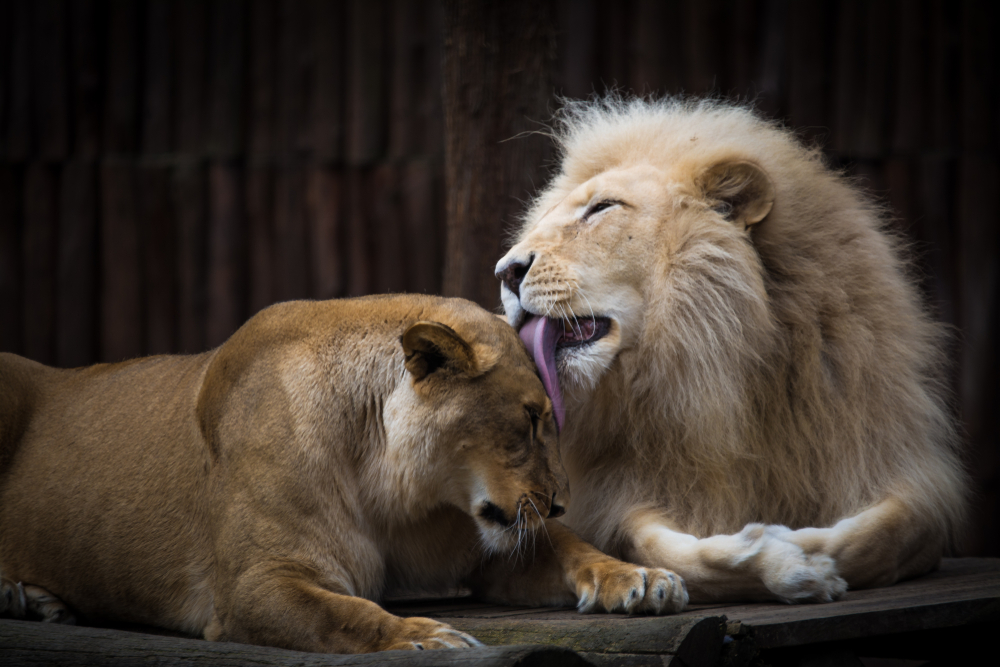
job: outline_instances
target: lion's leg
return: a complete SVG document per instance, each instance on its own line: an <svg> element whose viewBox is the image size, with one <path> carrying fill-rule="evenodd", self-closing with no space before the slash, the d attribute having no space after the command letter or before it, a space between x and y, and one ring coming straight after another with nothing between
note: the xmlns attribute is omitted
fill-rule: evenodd
<svg viewBox="0 0 1000 667"><path fill-rule="evenodd" d="M810 555L819 554L826 555L835 561L839 575L845 579L851 588L865 588L891 585L899 580L925 573L938 565L943 551L944 540L936 524L913 509L910 504L899 498L890 498L855 516L842 520L830 528L810 528L790 531L782 535L782 539L797 545Z"/></svg>
<svg viewBox="0 0 1000 667"><path fill-rule="evenodd" d="M205 639L268 645L317 652L340 653L366 653L386 650L451 648L481 645L476 639L445 624L425 618L403 618L390 614L373 602L362 598L332 592L312 568L292 563L259 564L243 574L230 594L216 600L216 615L205 630Z"/></svg>
<svg viewBox="0 0 1000 667"><path fill-rule="evenodd" d="M670 567L685 579L692 602L748 600L779 600L791 603L813 601L830 601L838 598L846 591L847 585L838 575L833 559L821 553L808 554L801 548L782 538L791 530L780 526L749 525L739 533L731 535L717 535L702 539L670 529L661 514L649 510L634 513L624 525L627 543L624 551L627 559L650 566Z"/></svg>
<svg viewBox="0 0 1000 667"><path fill-rule="evenodd" d="M682 579L674 573L661 568L647 568L626 563L606 555L581 539L571 530L555 520L547 520L545 531L537 536L534 552L524 561L517 563L503 557L495 557L477 573L473 584L480 595L508 603L538 606L562 606L575 605L581 612L608 611L624 611L630 613L670 613L681 611L689 601Z"/></svg>
<svg viewBox="0 0 1000 667"><path fill-rule="evenodd" d="M19 619L37 616L44 622L75 624L75 618L66 605L43 587L22 584L0 576L0 616Z"/></svg>

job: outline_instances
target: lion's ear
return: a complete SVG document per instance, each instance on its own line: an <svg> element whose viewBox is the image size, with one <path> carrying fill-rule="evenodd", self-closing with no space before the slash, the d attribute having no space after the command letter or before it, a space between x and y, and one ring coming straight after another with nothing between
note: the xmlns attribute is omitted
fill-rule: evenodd
<svg viewBox="0 0 1000 667"><path fill-rule="evenodd" d="M409 327L400 339L405 357L405 366L417 382L440 369L446 369L465 374L474 375L477 367L475 354L471 346L451 328L443 324L430 321L418 321Z"/></svg>
<svg viewBox="0 0 1000 667"><path fill-rule="evenodd" d="M771 210L775 199L775 188L769 176L755 163L744 161L725 161L716 164L706 170L698 179L698 184L705 196L728 219L745 227L758 223L766 217Z"/></svg>

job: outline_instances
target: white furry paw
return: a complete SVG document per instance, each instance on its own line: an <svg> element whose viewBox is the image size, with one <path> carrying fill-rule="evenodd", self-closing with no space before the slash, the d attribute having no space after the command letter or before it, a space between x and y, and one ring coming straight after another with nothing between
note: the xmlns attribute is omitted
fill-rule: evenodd
<svg viewBox="0 0 1000 667"><path fill-rule="evenodd" d="M767 526L753 524L746 527L740 534L744 539L758 541L757 563L763 584L779 600L790 604L809 602L831 602L843 596L847 589L847 582L838 575L835 560L823 554L808 555L798 546L781 538L791 530L783 526Z"/></svg>
<svg viewBox="0 0 1000 667"><path fill-rule="evenodd" d="M623 611L630 614L639 613L658 614L679 612L685 608L689 598L683 579L677 574L662 568L644 568L612 559L598 563L584 568L577 582L578 610L582 613Z"/></svg>

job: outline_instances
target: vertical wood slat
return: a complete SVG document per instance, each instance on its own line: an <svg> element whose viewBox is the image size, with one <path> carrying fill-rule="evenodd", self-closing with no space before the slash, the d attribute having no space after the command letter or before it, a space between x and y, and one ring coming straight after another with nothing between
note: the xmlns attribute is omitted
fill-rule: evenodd
<svg viewBox="0 0 1000 667"><path fill-rule="evenodd" d="M276 10L273 0L254 0L250 6L249 39L252 48L248 49L249 92L247 105L248 129L248 157L253 161L265 160L274 154L275 69L276 47Z"/></svg>
<svg viewBox="0 0 1000 667"><path fill-rule="evenodd" d="M234 164L216 160L209 168L209 231L208 252L206 346L213 347L220 345L241 325L246 317L246 246L243 181L242 174Z"/></svg>
<svg viewBox="0 0 1000 667"><path fill-rule="evenodd" d="M275 296L277 300L301 299L309 297L309 254L307 250L306 189L306 178L305 167L295 164L285 166L275 174L274 205L274 242Z"/></svg>
<svg viewBox="0 0 1000 667"><path fill-rule="evenodd" d="M174 126L173 133L174 147L177 152L188 155L200 155L205 143L205 106L207 80L206 73L207 57L206 46L208 34L208 4L202 0L175 0L173 37L176 68L176 77L173 116Z"/></svg>
<svg viewBox="0 0 1000 667"><path fill-rule="evenodd" d="M143 354L141 241L136 198L135 168L129 161L117 160L104 162L100 167L101 216L101 360L115 362L136 357Z"/></svg>
<svg viewBox="0 0 1000 667"><path fill-rule="evenodd" d="M440 169L428 159L411 160L403 166L402 181L402 216L404 223L404 238L407 260L407 289L416 292L436 294L441 292L443 243L443 196Z"/></svg>
<svg viewBox="0 0 1000 667"><path fill-rule="evenodd" d="M896 44L896 60L894 92L894 106L891 111L893 126L890 142L893 152L897 154L914 154L928 144L927 127L929 100L928 72L929 60L928 14L923 3L914 3L910 0L897 0L894 13L897 24L895 40Z"/></svg>
<svg viewBox="0 0 1000 667"><path fill-rule="evenodd" d="M961 145L966 151L979 153L990 152L995 154L1000 147L1000 114L997 109L1000 104L1000 64L1000 50L997 45L996 35L1000 28L1000 6L996 2L980 0L967 0L962 4L961 63Z"/></svg>
<svg viewBox="0 0 1000 667"><path fill-rule="evenodd" d="M196 353L206 350L206 307L207 215L206 175L203 166L195 161L185 161L174 169L173 195L176 226L177 318L177 344L179 352Z"/></svg>
<svg viewBox="0 0 1000 667"><path fill-rule="evenodd" d="M833 3L829 0L816 0L812 2L790 2L787 28L790 53L795 54L789 60L788 101L788 115L792 124L805 136L811 139L818 139L826 134L830 119L828 111L830 63L829 31L825 28L833 22Z"/></svg>
<svg viewBox="0 0 1000 667"><path fill-rule="evenodd" d="M69 132L68 103L69 95L67 44L67 20L65 4L59 0L35 0L33 7L32 35L33 47L31 54L33 63L33 112L37 125L37 155L46 160L63 160L69 152Z"/></svg>
<svg viewBox="0 0 1000 667"><path fill-rule="evenodd" d="M682 8L679 2L663 2L659 0L641 0L633 5L630 40L633 45L629 67L630 76L629 87L638 94L650 93L657 95L680 92L684 87L684 67L687 43L684 39L664 39L664 32L668 26L678 26L682 24Z"/></svg>
<svg viewBox="0 0 1000 667"><path fill-rule="evenodd" d="M22 352L22 301L21 220L22 180L14 167L0 162L0 350L18 353Z"/></svg>
<svg viewBox="0 0 1000 667"><path fill-rule="evenodd" d="M9 73L5 95L4 121L6 126L0 129L3 133L3 144L0 155L11 161L25 161L31 156L33 137L33 128L31 108L32 81L31 74L31 0L17 0L8 7L9 22L8 33L10 37Z"/></svg>
<svg viewBox="0 0 1000 667"><path fill-rule="evenodd" d="M781 116L787 106L785 98L787 93L788 81L786 65L790 48L788 36L789 13L787 0L764 0L761 19L761 32L759 50L759 71L756 77L759 95L757 105L764 114L774 117Z"/></svg>
<svg viewBox="0 0 1000 667"><path fill-rule="evenodd" d="M759 52L761 39L759 27L761 23L763 6L762 0L740 0L731 11L729 56L728 61L729 78L728 89L724 91L735 96L739 99L753 100L757 94L755 76L758 71L760 56Z"/></svg>
<svg viewBox="0 0 1000 667"><path fill-rule="evenodd" d="M311 295L318 299L327 299L341 296L344 290L343 229L344 190L342 175L339 171L324 167L317 167L310 170L308 188L309 247L311 262Z"/></svg>
<svg viewBox="0 0 1000 667"><path fill-rule="evenodd" d="M9 82L11 74L11 48L13 41L12 28L14 9L11 0L0 0L0 161L5 157L7 136L5 119L7 109L10 105L10 89Z"/></svg>
<svg viewBox="0 0 1000 667"><path fill-rule="evenodd" d="M572 98L585 98L593 92L592 82L596 77L589 76L597 67L597 36L598 14L596 0L558 0L557 5L557 16L559 39L557 43L559 58L562 63L556 82L556 90L562 94Z"/></svg>
<svg viewBox="0 0 1000 667"><path fill-rule="evenodd" d="M851 155L857 153L863 119L859 112L864 103L866 48L864 15L866 6L864 0L840 0L835 40L835 70L833 88L833 107L831 111L832 124L836 128L829 144L838 154Z"/></svg>
<svg viewBox="0 0 1000 667"><path fill-rule="evenodd" d="M365 195L366 203L365 220L367 228L375 233L369 234L369 251L373 260L374 277L372 289L379 293L403 291L406 286L407 258L403 243L404 239L403 214L399 184L399 171L395 164L383 163L372 169Z"/></svg>
<svg viewBox="0 0 1000 667"><path fill-rule="evenodd" d="M351 0L349 11L348 55L347 66L347 103L345 156L349 165L368 165L383 155L385 148L387 114L386 103L386 70L385 45L386 5L385 0Z"/></svg>
<svg viewBox="0 0 1000 667"><path fill-rule="evenodd" d="M958 101L960 97L960 80L959 72L960 56L959 42L960 26L960 5L950 0L930 0L931 10L929 23L930 31L929 94L927 100L929 113L927 130L931 146L937 151L953 154L958 145Z"/></svg>
<svg viewBox="0 0 1000 667"><path fill-rule="evenodd" d="M721 0L703 0L699 2L687 3L685 7L685 28L684 32L686 69L685 76L685 91L692 94L703 95L727 91L728 87L728 79L726 75L725 66L730 38L725 29L727 22L727 8Z"/></svg>
<svg viewBox="0 0 1000 667"><path fill-rule="evenodd" d="M103 126L103 147L106 154L129 154L137 150L140 102L139 97L139 64L142 60L139 45L140 26L139 21L140 4L129 0L110 0L107 21L107 40Z"/></svg>
<svg viewBox="0 0 1000 667"><path fill-rule="evenodd" d="M274 209L273 194L273 171L268 165L249 165L246 178L246 206L248 226L248 267L249 314L254 314L275 300L275 284L273 251L274 247L273 213Z"/></svg>
<svg viewBox="0 0 1000 667"><path fill-rule="evenodd" d="M98 231L97 172L95 164L88 160L75 160L65 164L61 179L59 199L56 334L56 363L62 367L76 367L93 363L97 360L98 346Z"/></svg>
<svg viewBox="0 0 1000 667"><path fill-rule="evenodd" d="M346 174L348 223L346 233L346 273L347 277L346 296L358 296L371 293L373 281L372 269L373 261L369 249L369 229L366 218L366 198L365 193L369 175L366 170L359 168L348 169Z"/></svg>
<svg viewBox="0 0 1000 667"><path fill-rule="evenodd" d="M141 225L145 231L142 250L144 284L143 299L145 307L145 348L147 354L163 354L177 350L177 327L176 250L177 234L173 196L173 173L170 167L154 163L140 165L137 174L137 184Z"/></svg>
<svg viewBox="0 0 1000 667"><path fill-rule="evenodd" d="M217 158L232 158L242 153L244 132L243 112L246 17L246 4L241 0L216 0L212 6L211 17L211 31L208 79L207 130L207 152Z"/></svg>
<svg viewBox="0 0 1000 667"><path fill-rule="evenodd" d="M864 97L863 106L859 107L862 120L857 140L856 153L867 158L883 157L888 145L887 137L891 124L889 109L891 105L892 57L894 49L893 37L894 19L890 0L878 0L867 5L865 50L866 58Z"/></svg>
<svg viewBox="0 0 1000 667"><path fill-rule="evenodd" d="M167 154L171 149L171 115L173 79L173 11L174 3L170 0L150 0L146 5L143 102L141 151L147 155Z"/></svg>
<svg viewBox="0 0 1000 667"><path fill-rule="evenodd" d="M58 207L58 175L54 167L39 162L28 164L25 177L24 193L23 261L23 302L26 306L23 319L23 349L26 356L44 363L54 363L55 349L55 310L56 242Z"/></svg>
<svg viewBox="0 0 1000 667"><path fill-rule="evenodd" d="M973 513L975 544L969 545L973 553L997 553L1000 549L1000 535L996 529L998 498L1000 494L1000 416L995 408L1000 402L1000 312L1000 264L996 261L1000 253L1000 218L995 203L995 193L1000 186L1000 161L995 154L987 158L977 156L961 159L959 166L957 202L958 255L961 259L958 271L959 291L962 301L962 343L959 393L962 415L971 450L970 470L981 494Z"/></svg>
<svg viewBox="0 0 1000 667"><path fill-rule="evenodd" d="M103 41L99 29L100 18L97 11L97 0L76 0L68 3L69 10L71 53L73 150L76 157L90 160L97 159L101 146L102 101L101 96L101 53Z"/></svg>
<svg viewBox="0 0 1000 667"><path fill-rule="evenodd" d="M314 0L311 40L315 50L315 62L309 123L311 130L310 150L318 163L339 163L343 156L345 97L344 92L345 81L346 3L336 3Z"/></svg>
<svg viewBox="0 0 1000 667"><path fill-rule="evenodd" d="M314 82L310 74L315 64L315 52L312 41L311 12L315 7L310 3L285 3L278 4L278 30L276 54L275 150L284 164L303 155L309 138L309 100Z"/></svg>

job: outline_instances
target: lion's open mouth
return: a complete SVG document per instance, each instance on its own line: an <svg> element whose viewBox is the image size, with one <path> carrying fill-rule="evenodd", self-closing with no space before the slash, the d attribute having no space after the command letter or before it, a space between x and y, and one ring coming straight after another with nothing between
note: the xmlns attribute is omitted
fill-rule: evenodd
<svg viewBox="0 0 1000 667"><path fill-rule="evenodd" d="M559 349L570 348L578 348L593 344L608 334L612 325L608 317L581 317L570 320L558 319L530 315L520 329L520 336L527 346L538 367L543 383L553 405L558 429L562 428L565 416L565 411L556 366L556 354Z"/></svg>

